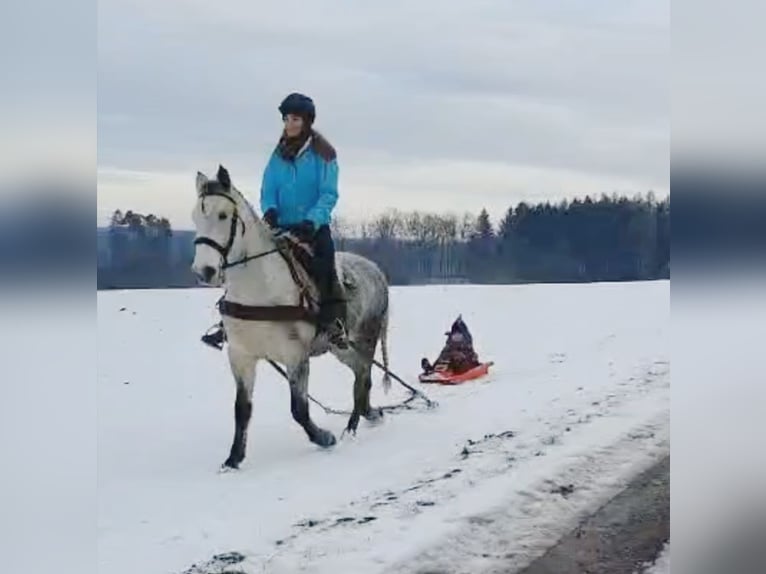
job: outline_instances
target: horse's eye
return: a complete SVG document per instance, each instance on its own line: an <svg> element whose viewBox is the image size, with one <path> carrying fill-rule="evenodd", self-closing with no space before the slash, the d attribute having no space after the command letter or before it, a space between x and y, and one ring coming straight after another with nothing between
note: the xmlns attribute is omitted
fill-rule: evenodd
<svg viewBox="0 0 766 574"><path fill-rule="evenodd" d="M218 219L221 220L225 220L228 216L229 215L225 212L220 212L218 216Z"/></svg>

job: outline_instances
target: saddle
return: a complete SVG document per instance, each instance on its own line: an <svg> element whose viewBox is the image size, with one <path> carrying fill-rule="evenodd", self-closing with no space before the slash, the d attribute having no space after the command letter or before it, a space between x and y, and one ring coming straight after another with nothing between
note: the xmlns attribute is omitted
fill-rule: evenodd
<svg viewBox="0 0 766 574"><path fill-rule="evenodd" d="M300 292L300 306L304 307L315 319L319 316L321 302L321 293L310 271L313 255L311 248L297 239L292 235L288 233L276 236L276 241L280 254L287 264L291 274ZM346 301L347 290L355 288L353 282L350 278L341 276L341 270L336 266L336 271L333 275L332 287L330 300L325 303L342 303Z"/></svg>

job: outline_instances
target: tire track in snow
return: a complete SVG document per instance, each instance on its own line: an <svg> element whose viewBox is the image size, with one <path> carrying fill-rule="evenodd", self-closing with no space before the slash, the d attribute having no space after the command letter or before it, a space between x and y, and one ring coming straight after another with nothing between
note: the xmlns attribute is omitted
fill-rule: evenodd
<svg viewBox="0 0 766 574"><path fill-rule="evenodd" d="M445 509L458 498L493 479L526 467L566 441L568 435L609 415L613 410L637 400L668 385L669 365L666 361L654 361L641 368L632 376L618 383L623 393L609 392L588 396L589 404L584 410L560 409L557 416L540 421L541 425L532 435L524 429L507 429L481 437L467 439L463 447L441 470L429 473L402 489L381 491L354 501L330 515L306 518L295 523L291 535L274 542L274 551L268 556L248 556L241 554L235 570L221 570L232 566L215 558L208 563L195 566L184 574L224 574L234 573L343 571L338 565L364 551L369 540L369 556L380 569L386 566L387 558L375 556L375 541L388 540L390 546L407 545L406 526L433 513L435 521L442 523L451 521ZM526 493L536 501L541 495L566 500L581 487L573 477L571 482L543 479L539 486L543 490ZM624 440L638 443L656 441L654 426L638 425ZM374 570L372 563L362 562L356 562ZM482 517L473 517L477 525L481 525Z"/></svg>

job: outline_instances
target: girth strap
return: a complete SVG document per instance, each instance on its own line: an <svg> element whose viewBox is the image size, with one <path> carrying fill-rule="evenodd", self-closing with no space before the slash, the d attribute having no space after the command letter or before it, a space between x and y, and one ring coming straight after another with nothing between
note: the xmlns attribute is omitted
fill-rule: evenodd
<svg viewBox="0 0 766 574"><path fill-rule="evenodd" d="M276 322L293 321L303 321L314 323L317 321L317 314L301 306L288 305L272 306L249 306L225 300L221 300L218 304L220 314L243 320L256 321L272 321Z"/></svg>

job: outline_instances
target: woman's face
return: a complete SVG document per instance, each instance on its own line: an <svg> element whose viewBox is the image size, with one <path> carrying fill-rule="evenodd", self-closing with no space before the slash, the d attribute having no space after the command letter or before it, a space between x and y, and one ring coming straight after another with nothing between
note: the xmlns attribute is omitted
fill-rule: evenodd
<svg viewBox="0 0 766 574"><path fill-rule="evenodd" d="M301 132L303 128L304 124L303 118L299 116L292 114L286 114L284 118L284 126L285 132L288 137L297 137Z"/></svg>

